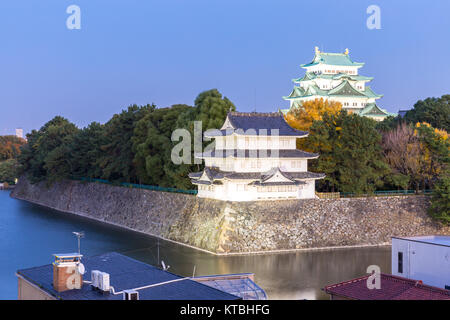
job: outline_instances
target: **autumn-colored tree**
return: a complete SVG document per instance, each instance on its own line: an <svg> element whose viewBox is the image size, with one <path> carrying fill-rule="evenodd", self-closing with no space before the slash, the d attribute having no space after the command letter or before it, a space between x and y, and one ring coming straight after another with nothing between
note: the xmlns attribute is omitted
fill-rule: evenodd
<svg viewBox="0 0 450 320"><path fill-rule="evenodd" d="M421 189L432 189L434 183L438 180L440 173L444 171L449 155L449 146L448 135L445 130L437 130L427 123L418 123L414 126L403 122L393 129L388 131L383 132L383 136L382 145L385 158L391 169L392 174L385 177L388 185L404 188L413 188L417 191Z"/></svg>
<svg viewBox="0 0 450 320"><path fill-rule="evenodd" d="M430 124L424 122L416 124L414 133L418 138L420 142L421 151L420 163L421 167L422 183L424 189L427 187L432 188L434 183L437 181L442 172L444 172L450 161L450 142L446 131L433 128Z"/></svg>
<svg viewBox="0 0 450 320"><path fill-rule="evenodd" d="M0 136L0 161L2 161L15 158L20 154L20 147L22 146L27 142L23 139L12 135L8 136Z"/></svg>
<svg viewBox="0 0 450 320"><path fill-rule="evenodd" d="M405 123L401 123L395 128L383 134L382 145L384 156L391 169L392 174L387 176L389 179L389 184L403 189L407 189L409 185L416 183L421 180L420 174L421 160L420 162L421 152L420 142L412 127Z"/></svg>
<svg viewBox="0 0 450 320"><path fill-rule="evenodd" d="M327 113L330 115L334 115L338 113L342 108L342 104L340 102L325 100L321 98L317 99L303 102L301 105L294 107L288 112L286 116L286 120L290 126L296 129L306 131L312 126L313 122L318 120L322 120L324 114Z"/></svg>
<svg viewBox="0 0 450 320"><path fill-rule="evenodd" d="M321 121L325 114L331 115L335 115L340 112L342 108L342 104L338 102L334 101L324 100L323 98L317 99L304 102L300 105L292 107L290 111L286 114L285 118L288 124L292 127L296 129L308 132L314 121ZM297 148L302 149L308 151L312 151L312 147L308 145L304 139L297 139Z"/></svg>

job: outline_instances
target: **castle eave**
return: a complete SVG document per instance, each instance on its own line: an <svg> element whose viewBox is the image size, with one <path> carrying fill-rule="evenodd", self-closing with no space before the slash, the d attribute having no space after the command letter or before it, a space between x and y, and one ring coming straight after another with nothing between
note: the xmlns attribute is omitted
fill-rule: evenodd
<svg viewBox="0 0 450 320"><path fill-rule="evenodd" d="M201 153L195 154L195 157L200 159L211 158L229 158L244 159L248 158L252 159L281 158L304 159L315 159L319 157L319 154L315 153L311 153L296 149L279 150L277 149L274 150L270 149L266 150L230 149L219 149L211 152Z"/></svg>

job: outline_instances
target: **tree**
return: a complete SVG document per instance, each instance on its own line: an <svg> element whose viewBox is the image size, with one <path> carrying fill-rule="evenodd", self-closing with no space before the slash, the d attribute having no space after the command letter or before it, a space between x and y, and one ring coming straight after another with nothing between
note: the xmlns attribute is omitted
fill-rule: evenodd
<svg viewBox="0 0 450 320"><path fill-rule="evenodd" d="M172 132L176 129L176 125L178 118L193 107L185 105L175 105L168 108L155 109L145 115L142 119L137 122L132 141L133 146L132 149L135 155L133 161L135 166L138 179L140 183L169 187L173 187L175 184L171 177L167 174L165 167L167 163L171 161L171 155L172 143L171 138Z"/></svg>
<svg viewBox="0 0 450 320"><path fill-rule="evenodd" d="M57 116L48 122L38 131L34 130L27 135L28 143L22 147L22 152L19 157L19 162L22 166L22 170L27 173L30 181L35 182L46 180L50 182L63 179L70 177L71 168L69 160L71 156L69 152L68 143L79 130L76 126L63 117Z"/></svg>
<svg viewBox="0 0 450 320"><path fill-rule="evenodd" d="M194 151L194 121L201 121L202 131L203 132L209 129L216 129L222 126L226 118L228 112L237 110L235 106L227 97L223 97L221 93L216 89L212 89L199 94L195 100L195 104L194 108L188 110L179 117L176 124L176 128L186 128L190 133L192 146L191 150ZM192 188L192 185L188 177L188 173L195 171L201 171L203 168L203 164L184 164L176 165L171 162L173 161L168 161L165 165L165 171L171 178L174 182L177 188ZM203 141L203 149L211 142L207 141ZM193 161L193 153L191 158Z"/></svg>
<svg viewBox="0 0 450 320"><path fill-rule="evenodd" d="M20 153L20 147L24 145L26 142L24 139L11 135L7 136L0 136L0 161L2 161L10 159L15 159Z"/></svg>
<svg viewBox="0 0 450 320"><path fill-rule="evenodd" d="M16 178L18 178L19 171L18 170L18 163L16 159L9 159L4 161L0 162L0 183L2 182L6 182L10 184L14 183Z"/></svg>
<svg viewBox="0 0 450 320"><path fill-rule="evenodd" d="M201 121L203 130L220 127L224 122L227 112L236 109L231 101L214 89L202 93L195 99L195 107L184 105L175 105L169 108L157 109L155 105L132 106L113 116L106 124L92 123L87 127L80 130L73 124L61 117L57 117L46 123L40 130L34 130L27 136L28 142L23 148L19 160L22 170L28 177L32 183L44 180L49 182L74 177L102 178L116 183L123 182L133 182L188 189L193 188L187 174L195 169L200 170L202 165L185 164L175 165L171 160L171 152L176 142L172 142L172 133L179 128L187 129L193 137L193 121Z"/></svg>
<svg viewBox="0 0 450 320"><path fill-rule="evenodd" d="M432 127L446 130L448 133L450 130L450 95L444 95L440 98L429 98L422 100L417 101L412 110L409 110L405 115L404 119L409 123L425 122L429 123Z"/></svg>
<svg viewBox="0 0 450 320"><path fill-rule="evenodd" d="M375 128L376 121L353 114L348 115L346 111L342 111L334 115L324 114L322 121L315 121L310 130L310 134L306 142L313 151L319 153L320 157L312 163L314 169L319 172L323 172L328 175L321 184L322 188L333 191L338 190L342 192L352 192L358 194L373 192L383 184L382 178L388 171L388 167L383 160L380 143L382 138Z"/></svg>
<svg viewBox="0 0 450 320"><path fill-rule="evenodd" d="M194 103L195 107L194 109L196 114L195 121L202 121L202 127L203 131L210 129L219 128L222 126L228 112L237 110L235 106L227 97L223 97L221 93L216 89L211 89L203 92L198 95Z"/></svg>
<svg viewBox="0 0 450 320"><path fill-rule="evenodd" d="M420 142L412 127L404 123L403 123L398 125L395 129L388 131L383 134L382 145L384 156L392 171L392 175L387 175L387 180L390 184L403 189L407 189L409 185L415 183L418 187L418 181L420 181L420 165L421 149Z"/></svg>
<svg viewBox="0 0 450 320"><path fill-rule="evenodd" d="M296 129L304 131L308 131L314 122L322 119L325 114L334 115L338 113L342 110L342 105L340 102L325 100L323 98L317 99L303 102L302 104L292 108L285 116L287 123L292 127ZM303 150L307 151L311 151L306 144L304 139L297 139L297 148Z"/></svg>
<svg viewBox="0 0 450 320"><path fill-rule="evenodd" d="M334 115L340 112L342 108L342 104L340 102L325 100L323 98L317 99L314 100L306 101L300 105L292 108L285 117L289 125L294 128L299 130L308 131L312 125L314 121L321 120L326 112L328 115Z"/></svg>
<svg viewBox="0 0 450 320"><path fill-rule="evenodd" d="M415 132L419 139L421 148L420 159L423 188L432 188L435 181L437 181L441 173L445 171L450 164L450 142L448 138L448 135L445 131L436 129L432 127L427 123L416 123Z"/></svg>
<svg viewBox="0 0 450 320"><path fill-rule="evenodd" d="M440 222L444 224L450 224L450 173L448 169L439 179L437 183L435 184L432 196L431 205L429 209L429 214L435 219Z"/></svg>
<svg viewBox="0 0 450 320"><path fill-rule="evenodd" d="M399 116L393 117L395 116L388 116L381 121L377 122L376 127L376 129L382 133L384 133L394 129L401 123L406 123L406 122L402 120L403 119Z"/></svg>
<svg viewBox="0 0 450 320"><path fill-rule="evenodd" d="M156 107L154 104L142 106L133 105L124 110L119 114L115 114L104 126L104 135L106 139L105 143L100 148L103 154L97 159L96 165L102 170L102 178L108 180L116 182L137 182L136 169L133 163L134 155L132 148L132 139L135 127L139 120L143 118L148 112L152 112Z"/></svg>
<svg viewBox="0 0 450 320"><path fill-rule="evenodd" d="M80 130L73 137L69 146L71 156L69 160L71 164L72 171L71 173L73 177L82 178L80 177L93 178L102 178L102 169L97 165L97 161L103 156L102 146L106 145L108 141L105 131L104 125L96 122L93 122L86 127Z"/></svg>

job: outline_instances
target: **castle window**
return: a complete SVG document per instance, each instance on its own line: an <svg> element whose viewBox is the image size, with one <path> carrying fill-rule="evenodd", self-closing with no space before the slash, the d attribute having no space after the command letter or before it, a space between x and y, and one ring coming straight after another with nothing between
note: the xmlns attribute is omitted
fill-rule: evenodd
<svg viewBox="0 0 450 320"><path fill-rule="evenodd" d="M281 139L281 143L282 147L289 147L289 141L290 143L289 139Z"/></svg>
<svg viewBox="0 0 450 320"><path fill-rule="evenodd" d="M301 168L301 161L297 161L299 160L295 161L291 161L291 167L294 168Z"/></svg>

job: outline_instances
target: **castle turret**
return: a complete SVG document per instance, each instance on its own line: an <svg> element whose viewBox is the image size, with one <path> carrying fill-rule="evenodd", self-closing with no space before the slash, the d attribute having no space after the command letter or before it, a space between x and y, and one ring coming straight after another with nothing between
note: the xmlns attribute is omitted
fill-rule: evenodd
<svg viewBox="0 0 450 320"><path fill-rule="evenodd" d="M205 137L214 138L216 143L213 151L194 155L198 158L205 160L205 169L201 172L189 174L193 184L198 185L198 196L202 197L228 201L247 201L277 199L298 199L315 197L315 180L322 179L325 175L308 171L308 160L317 158L319 154L309 153L296 149L296 138L304 138L308 136L307 132L296 130L289 126L281 113L250 113L230 112L220 130L210 130L205 133Z"/></svg>

